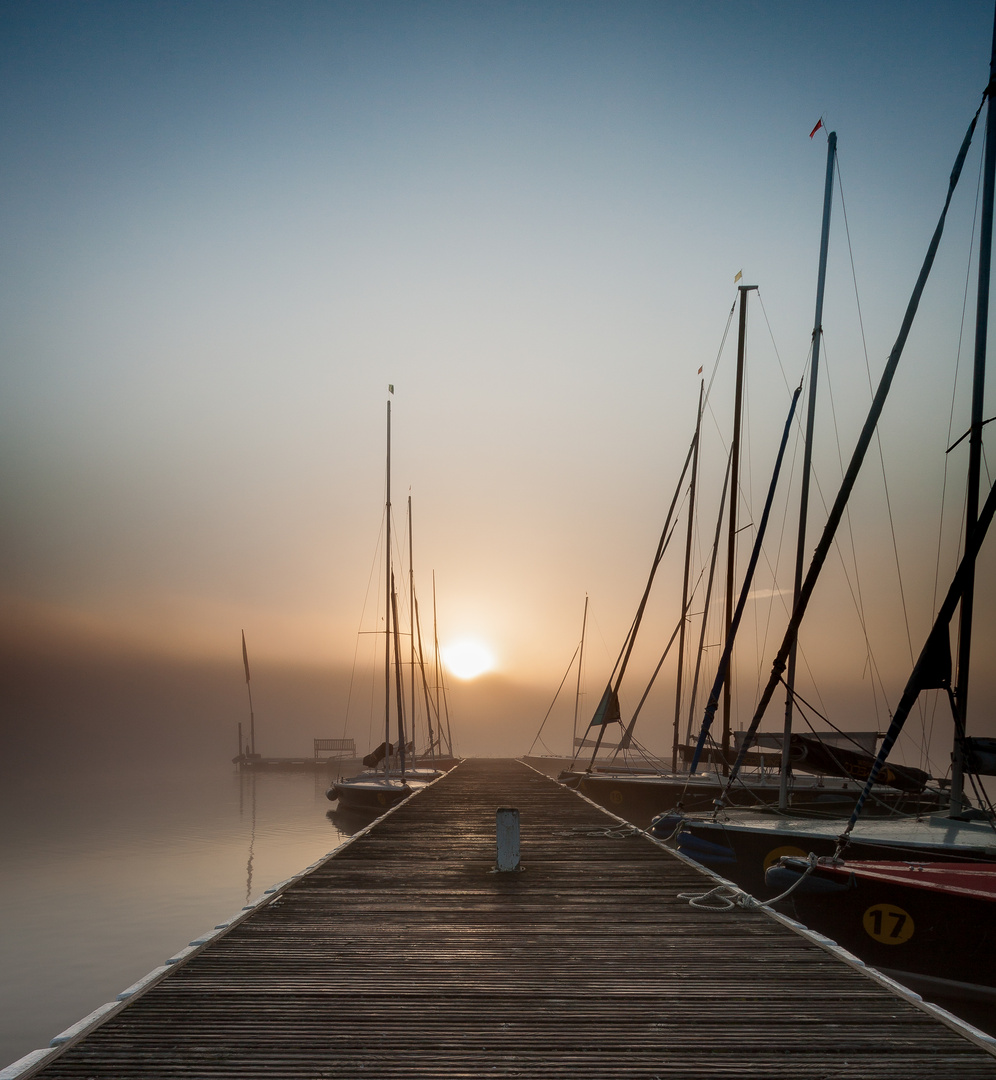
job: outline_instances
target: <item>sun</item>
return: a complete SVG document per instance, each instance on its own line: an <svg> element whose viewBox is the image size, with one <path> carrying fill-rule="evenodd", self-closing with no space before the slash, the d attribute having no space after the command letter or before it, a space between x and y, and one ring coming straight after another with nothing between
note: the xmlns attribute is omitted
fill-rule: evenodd
<svg viewBox="0 0 996 1080"><path fill-rule="evenodd" d="M440 648L440 652L446 666L454 676L462 680L471 680L493 669L495 665L495 658L491 650L477 639L464 638Z"/></svg>

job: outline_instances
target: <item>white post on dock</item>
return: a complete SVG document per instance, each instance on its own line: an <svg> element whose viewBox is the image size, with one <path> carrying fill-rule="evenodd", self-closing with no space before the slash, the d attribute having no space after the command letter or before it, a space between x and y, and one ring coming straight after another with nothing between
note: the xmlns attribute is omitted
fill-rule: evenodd
<svg viewBox="0 0 996 1080"><path fill-rule="evenodd" d="M507 807L499 807L496 812L497 861L495 869L499 872L512 871L518 871L520 867L520 844L519 813L518 809Z"/></svg>

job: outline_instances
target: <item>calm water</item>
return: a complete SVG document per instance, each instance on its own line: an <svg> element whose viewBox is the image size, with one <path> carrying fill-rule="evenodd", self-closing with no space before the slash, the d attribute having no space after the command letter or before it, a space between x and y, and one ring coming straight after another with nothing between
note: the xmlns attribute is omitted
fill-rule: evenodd
<svg viewBox="0 0 996 1080"><path fill-rule="evenodd" d="M0 863L3 879L0 910L0 1068L36 1048L116 994L271 885L299 871L342 842L346 835L329 820L325 775L279 773L240 775L231 764L220 761L192 768L169 764L105 772L91 767L7 778L0 792Z"/></svg>

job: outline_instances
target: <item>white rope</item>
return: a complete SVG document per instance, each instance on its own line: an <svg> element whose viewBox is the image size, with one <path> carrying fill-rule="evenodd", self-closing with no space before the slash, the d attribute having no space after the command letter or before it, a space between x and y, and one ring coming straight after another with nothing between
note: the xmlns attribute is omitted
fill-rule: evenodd
<svg viewBox="0 0 996 1080"><path fill-rule="evenodd" d="M817 866L817 855L810 853L807 859L807 869L791 886L780 895L765 901L760 901L737 887L728 885L720 885L703 894L687 893L678 893L678 899L687 900L690 906L715 911L729 910L738 907L742 909L751 910L768 906L781 901L788 897Z"/></svg>
<svg viewBox="0 0 996 1080"><path fill-rule="evenodd" d="M680 834L687 824L687 820L683 817L679 817L678 823L672 833L665 837L661 837L655 833L651 834L661 843L667 844L676 839Z"/></svg>
<svg viewBox="0 0 996 1080"><path fill-rule="evenodd" d="M636 826L628 825L622 825L606 828L599 828L577 827L558 831L556 835L567 836L601 836L613 839L621 839L637 835L644 835L644 830Z"/></svg>

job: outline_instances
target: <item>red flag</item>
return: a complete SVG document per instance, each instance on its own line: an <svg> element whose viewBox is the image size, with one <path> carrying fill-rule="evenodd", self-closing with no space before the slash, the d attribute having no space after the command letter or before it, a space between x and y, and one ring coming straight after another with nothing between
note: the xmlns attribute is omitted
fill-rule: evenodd
<svg viewBox="0 0 996 1080"><path fill-rule="evenodd" d="M811 140L815 134L823 125L822 117L821 117L810 133Z"/></svg>

